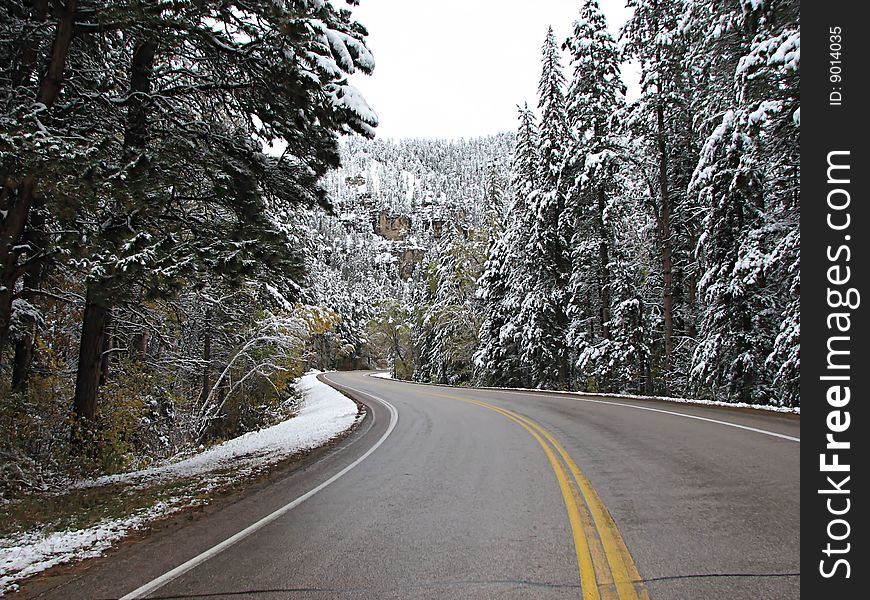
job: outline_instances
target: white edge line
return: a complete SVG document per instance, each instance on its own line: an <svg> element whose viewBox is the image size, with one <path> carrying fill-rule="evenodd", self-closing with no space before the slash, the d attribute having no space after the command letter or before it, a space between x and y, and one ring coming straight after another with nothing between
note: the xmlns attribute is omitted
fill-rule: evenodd
<svg viewBox="0 0 870 600"><path fill-rule="evenodd" d="M599 400L582 397L582 392L563 393L565 397L570 397L578 401L619 406L661 413L723 425L754 432L800 443L800 438L729 422L672 411L605 400ZM537 393L533 391L520 391L501 388L462 388L455 386L443 386L432 384L413 382L408 382L401 380L390 380L417 385L431 385L435 387L450 387L454 389L465 389L476 391L490 390L503 393L541 397L551 395L548 393ZM686 403L692 406L704 408L710 405ZM789 414L770 410L770 414ZM658 400L652 396L649 400Z"/></svg>
<svg viewBox="0 0 870 600"><path fill-rule="evenodd" d="M579 397L574 397L578 401L626 407L678 416L691 419L714 423L759 433L800 443L800 438L765 430L729 422L672 411L640 406L618 402L585 398ZM505 390L498 390L503 392L522 395L531 395L541 397L543 394L536 394L532 392L517 392Z"/></svg>
<svg viewBox="0 0 870 600"><path fill-rule="evenodd" d="M123 596L118 600L131 600L143 598L230 547L280 517L316 494L337 480L359 464L379 447L388 437L394 429L398 419L398 411L394 406L382 399L368 394L364 394L380 402L387 407L390 413L390 422L387 429L380 439L361 456L333 476L306 493L209 549ZM373 425L375 415L372 410Z"/></svg>

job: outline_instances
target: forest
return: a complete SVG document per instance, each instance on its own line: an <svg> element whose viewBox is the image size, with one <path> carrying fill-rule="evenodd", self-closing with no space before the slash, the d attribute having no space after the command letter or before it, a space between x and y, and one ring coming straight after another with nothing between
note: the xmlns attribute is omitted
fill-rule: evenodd
<svg viewBox="0 0 870 600"><path fill-rule="evenodd" d="M544 41L537 116L522 108L512 175L514 195L500 232L491 244L478 295L484 315L474 362L480 383L608 392L629 392L792 406L799 405L799 123L799 7L797 2L664 2L632 0L633 15L614 40L595 1L584 2L572 36L562 44L570 59L566 71L560 63L559 44L550 33ZM641 95L626 103L619 62L629 58L641 65Z"/></svg>
<svg viewBox="0 0 870 600"><path fill-rule="evenodd" d="M431 167L403 167L422 181L422 189L403 207L394 203L408 194L407 180L394 175L391 190L382 176L374 179L383 200L379 207L405 214L425 229L432 206L453 210L452 227L430 241L421 269L373 326L380 338L389 340L388 359L396 377L449 384L521 387L684 397L738 403L799 407L800 264L799 207L799 15L797 2L672 3L632 0L633 15L615 40L596 1L585 1L570 38L560 43L550 30L544 39L536 110L521 105L512 155L504 155L498 139L482 140L499 153L469 161L461 175L445 167L442 147L424 141L408 142L393 149L376 142L346 145L346 176L365 179L367 164L415 165L422 153ZM641 66L641 96L628 102L619 66L628 59ZM408 229L408 240L422 241L421 233ZM349 191L337 189L334 196L348 199ZM474 188L464 183L471 175L479 181ZM463 189L475 192L463 200Z"/></svg>
<svg viewBox="0 0 870 600"><path fill-rule="evenodd" d="M332 210L320 178L340 164L338 138L350 133L372 138L378 119L347 78L353 72L371 73L375 62L365 43L366 30L351 18L350 11L320 0L163 2L155 0L86 1L4 0L0 5L0 161L3 187L0 201L0 461L5 488L38 486L58 473L87 474L133 469L193 446L212 443L287 417L288 383L304 371L311 338L335 326L337 315L313 295L310 276L316 238L307 226L317 212Z"/></svg>
<svg viewBox="0 0 870 600"><path fill-rule="evenodd" d="M398 378L437 383L644 394L799 407L799 127L799 4L793 0L730 0L726 2L628 0L633 16L614 37L596 0L583 0L569 40L544 31L538 97L519 107L517 131L466 140L374 140L378 118L347 77L375 69L364 26L326 0L199 0L195 2L1 0L0 7L0 159L0 477L6 491L38 487L62 473L78 475L128 470L279 421L292 412L292 381L307 369L387 368ZM620 68L628 60L641 68L640 97L628 101Z"/></svg>

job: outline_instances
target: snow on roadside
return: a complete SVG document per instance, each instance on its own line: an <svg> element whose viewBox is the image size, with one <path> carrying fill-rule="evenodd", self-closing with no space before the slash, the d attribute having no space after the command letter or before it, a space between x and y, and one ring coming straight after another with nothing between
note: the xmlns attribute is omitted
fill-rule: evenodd
<svg viewBox="0 0 870 600"><path fill-rule="evenodd" d="M312 371L300 378L296 385L304 398L301 408L295 416L274 426L240 436L180 461L151 467L138 471L106 476L77 483L73 487L92 487L106 484L138 482L144 480L185 478L227 468L248 467L272 463L300 451L308 450L321 445L352 426L362 415L353 401L317 379L318 372Z"/></svg>
<svg viewBox="0 0 870 600"><path fill-rule="evenodd" d="M86 529L46 533L38 531L25 533L8 538L0 538L0 596L18 589L17 581L62 563L98 556L111 547L112 543L156 518L165 516L180 509L180 505L160 501L152 507L125 519L108 519Z"/></svg>
<svg viewBox="0 0 870 600"><path fill-rule="evenodd" d="M649 396L615 393L604 394L573 391L542 390L538 389L524 388L489 387L484 389L492 389L510 391L544 392L548 393L607 399L611 398L629 400L649 400L691 405L713 406L735 408L747 408L772 412L796 414L800 414L800 407L791 407L743 403L732 403L720 401L659 396Z"/></svg>
<svg viewBox="0 0 870 600"><path fill-rule="evenodd" d="M386 372L379 372L371 374L370 376L373 377L385 379L393 379L393 378L392 374L388 371L384 371Z"/></svg>
<svg viewBox="0 0 870 600"><path fill-rule="evenodd" d="M272 427L243 435L183 460L134 472L81 481L72 487L82 488L113 484L154 483L198 476L205 486L209 486L209 473L230 468L243 473L262 468L298 452L318 447L350 428L364 414L352 400L316 379L318 372L308 372L295 385L303 396L301 408L295 416ZM190 505L189 499L180 498L163 502L125 518L105 520L85 529L50 532L36 530L0 539L0 596L17 588L16 582L55 565L100 555L116 541L151 521Z"/></svg>

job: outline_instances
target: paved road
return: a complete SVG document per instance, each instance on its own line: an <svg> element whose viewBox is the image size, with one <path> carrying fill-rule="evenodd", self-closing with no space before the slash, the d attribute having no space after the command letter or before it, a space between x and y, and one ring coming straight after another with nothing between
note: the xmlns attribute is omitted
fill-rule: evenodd
<svg viewBox="0 0 870 600"><path fill-rule="evenodd" d="M326 376L371 406L373 416L334 452L206 517L127 547L76 572L24 589L30 597L77 599L120 598L200 554L355 464L314 496L151 592L149 598L263 599L328 598L416 599L442 598L617 599L774 599L799 597L799 417L644 401L612 400L527 392L461 389L408 384L369 377L359 372Z"/></svg>

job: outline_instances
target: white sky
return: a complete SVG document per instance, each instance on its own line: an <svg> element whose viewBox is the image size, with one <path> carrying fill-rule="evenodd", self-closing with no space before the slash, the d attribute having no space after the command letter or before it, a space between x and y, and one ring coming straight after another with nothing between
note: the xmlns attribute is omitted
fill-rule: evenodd
<svg viewBox="0 0 870 600"><path fill-rule="evenodd" d="M572 32L572 23L579 14L580 2L571 0L363 0L353 11L354 18L366 26L370 34L367 43L375 57L376 67L372 76L354 75L351 80L379 116L378 137L407 138L453 138L481 136L515 129L517 122L516 105L525 102L535 108L537 85L541 69L541 49L548 26L552 25L559 44ZM629 14L624 0L599 0L614 37ZM637 69L623 67L623 77L629 87L629 98L637 94ZM566 78L571 78L567 56L563 56Z"/></svg>

